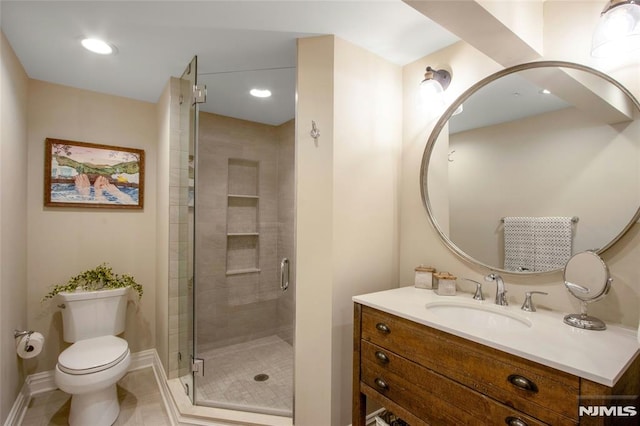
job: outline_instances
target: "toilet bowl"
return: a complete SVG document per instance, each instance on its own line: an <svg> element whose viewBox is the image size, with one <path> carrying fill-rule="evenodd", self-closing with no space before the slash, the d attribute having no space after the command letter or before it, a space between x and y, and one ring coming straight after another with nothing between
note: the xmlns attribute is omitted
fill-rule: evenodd
<svg viewBox="0 0 640 426"><path fill-rule="evenodd" d="M85 426L108 426L114 423L120 412L116 383L126 374L131 361L127 341L116 336L124 332L127 300L130 287L122 288L93 291L61 292L56 295L62 315L64 341L73 343L59 355L54 377L57 386L63 391L72 395L69 421L70 425Z"/></svg>
<svg viewBox="0 0 640 426"><path fill-rule="evenodd" d="M72 395L69 419L69 425L75 425L108 426L113 424L117 418L120 410L117 395L116 383L127 373L131 360L129 348L126 340L112 335L107 335L77 341L59 355L54 375L57 386L63 391Z"/></svg>

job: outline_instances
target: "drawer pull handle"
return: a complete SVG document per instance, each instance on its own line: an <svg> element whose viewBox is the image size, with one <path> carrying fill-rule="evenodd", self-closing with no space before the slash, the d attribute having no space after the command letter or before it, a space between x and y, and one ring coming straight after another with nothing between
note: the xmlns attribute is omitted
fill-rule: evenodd
<svg viewBox="0 0 640 426"><path fill-rule="evenodd" d="M511 416L510 416L505 419L505 423L510 426L529 426L526 422L519 418Z"/></svg>
<svg viewBox="0 0 640 426"><path fill-rule="evenodd" d="M521 389L537 393L538 389L535 383L525 377L518 375L510 375L507 380L513 385Z"/></svg>
<svg viewBox="0 0 640 426"><path fill-rule="evenodd" d="M388 334L392 331L390 329L386 324L382 323L377 323L376 326L377 330L378 330L383 333Z"/></svg>
<svg viewBox="0 0 640 426"><path fill-rule="evenodd" d="M389 362L389 358L388 357L384 352L380 351L376 351L375 353L375 357L380 361L383 363L387 363Z"/></svg>
<svg viewBox="0 0 640 426"><path fill-rule="evenodd" d="M378 378L377 377L374 381L374 382L378 388L385 390L388 390L389 388L388 384L382 379Z"/></svg>

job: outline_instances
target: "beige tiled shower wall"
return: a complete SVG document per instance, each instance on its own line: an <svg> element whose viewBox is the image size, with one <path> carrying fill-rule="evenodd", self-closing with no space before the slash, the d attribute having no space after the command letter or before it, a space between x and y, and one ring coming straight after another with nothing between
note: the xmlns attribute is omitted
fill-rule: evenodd
<svg viewBox="0 0 640 426"><path fill-rule="evenodd" d="M202 112L199 117L199 136L197 160L196 253L196 287L195 308L197 312L197 342L199 351L242 342L274 334L290 339L293 314L293 289L283 293L280 287L280 261L284 256L293 261L293 154L294 132L293 120L277 127ZM257 199L230 199L229 195L240 191L248 195L257 195ZM257 232L257 236L227 236L228 232ZM251 270L244 273L228 274L228 270Z"/></svg>

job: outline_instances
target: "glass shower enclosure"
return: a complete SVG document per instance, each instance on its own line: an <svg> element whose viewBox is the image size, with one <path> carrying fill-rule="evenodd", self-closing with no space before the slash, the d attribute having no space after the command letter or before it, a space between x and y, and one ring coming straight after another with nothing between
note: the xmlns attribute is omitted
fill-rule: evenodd
<svg viewBox="0 0 640 426"><path fill-rule="evenodd" d="M197 73L182 78L191 85L193 104L189 106L193 137L189 157L192 178L189 199L189 240L192 244L188 268L193 280L188 282L190 301L183 306L190 312L184 317L191 325L180 328L190 334L190 370L182 379L194 404L199 405L291 417L293 413L293 354L295 282L294 241L294 124L293 113L281 122L245 116L241 110L229 108L229 93L219 93L235 88L239 81L248 80L245 73L254 73L253 80L261 74L255 71L240 71L236 73ZM254 102L248 95L250 86L236 94ZM295 85L295 71L287 70L292 77L291 84ZM192 73L197 67L197 57L191 65ZM266 111L273 106L263 102Z"/></svg>

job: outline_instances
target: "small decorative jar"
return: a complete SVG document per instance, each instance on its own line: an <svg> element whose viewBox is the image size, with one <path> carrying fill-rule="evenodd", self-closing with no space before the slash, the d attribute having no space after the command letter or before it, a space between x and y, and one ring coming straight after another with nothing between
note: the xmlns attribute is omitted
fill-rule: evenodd
<svg viewBox="0 0 640 426"><path fill-rule="evenodd" d="M436 271L435 268L423 266L422 265L415 268L415 287L418 288L430 289L434 288L433 283L434 285L434 280L433 275Z"/></svg>
<svg viewBox="0 0 640 426"><path fill-rule="evenodd" d="M456 293L456 281L457 277L447 272L441 272L434 275L438 283L437 287L435 291L438 295L447 296L454 296Z"/></svg>

